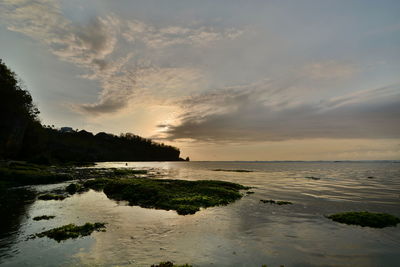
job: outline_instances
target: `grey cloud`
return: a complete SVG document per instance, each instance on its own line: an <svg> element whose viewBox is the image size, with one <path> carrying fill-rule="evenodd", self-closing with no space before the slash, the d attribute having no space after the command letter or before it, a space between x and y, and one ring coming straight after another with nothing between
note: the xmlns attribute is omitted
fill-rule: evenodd
<svg viewBox="0 0 400 267"><path fill-rule="evenodd" d="M102 70L103 70L107 67L108 63L106 60L98 59L94 59L93 58L92 63L96 65Z"/></svg>
<svg viewBox="0 0 400 267"><path fill-rule="evenodd" d="M87 104L79 105L77 108L82 112L88 113L93 115L97 115L105 113L111 113L115 112L124 107L128 104L126 101L122 99L115 100L111 99L105 99L107 100L94 104Z"/></svg>
<svg viewBox="0 0 400 267"><path fill-rule="evenodd" d="M163 48L179 45L203 46L219 40L232 40L241 35L241 30L229 29L220 31L209 27L187 27L173 26L157 27L135 20L121 20L113 15L102 17L94 17L85 25L74 23L63 16L59 2L51 0L23 0L17 1L5 0L0 3L0 11L4 15L0 20L7 25L10 30L24 34L47 45L53 53L63 60L74 64L85 70L81 77L98 81L101 86L101 91L97 102L73 106L73 110L93 115L115 112L124 108L133 95L146 95L141 92L154 88L162 90L160 84L165 81L172 90L185 90L189 82L194 83L199 75L193 71L193 67L187 68L183 66L161 66L148 61L157 61L157 56ZM181 80L168 78L172 76L179 77ZM125 45L129 42L129 48ZM158 73L160 78L155 77ZM125 49L130 49L129 53Z"/></svg>
<svg viewBox="0 0 400 267"><path fill-rule="evenodd" d="M128 42L137 43L143 43L148 47L154 49L159 49L175 45L185 45L204 46L217 41L224 40L232 40L237 38L244 32L241 30L233 29L229 29L222 31L218 31L211 27L198 27L194 28L177 26L170 26L157 28L139 21L128 21L122 31L122 35Z"/></svg>
<svg viewBox="0 0 400 267"><path fill-rule="evenodd" d="M85 47L96 52L102 51L106 46L107 40L108 39L107 35L108 33L103 29L104 27L99 19L92 19L88 24L83 27L77 27L76 32L76 38L83 43Z"/></svg>
<svg viewBox="0 0 400 267"><path fill-rule="evenodd" d="M321 138L400 138L400 96L399 85L388 87L362 91L352 95L343 97L343 103L338 105L338 100L331 101L337 103L329 109L324 108L324 102L316 103L300 103L296 105L284 101L277 105L272 105L265 101L265 94L259 90L225 92L216 97L201 96L190 100L192 107L181 118L181 123L177 125L160 126L167 135L167 139L173 140L188 138L204 141L226 142L249 141L278 141L292 139ZM208 110L212 110L214 106L220 112L203 112L204 106L208 106ZM360 99L368 99L364 101L356 101ZM382 94L383 90L388 94Z"/></svg>

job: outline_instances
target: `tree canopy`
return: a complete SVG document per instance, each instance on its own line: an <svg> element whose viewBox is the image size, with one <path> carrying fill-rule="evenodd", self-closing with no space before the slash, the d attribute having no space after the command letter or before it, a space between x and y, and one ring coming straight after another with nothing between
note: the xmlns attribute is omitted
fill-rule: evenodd
<svg viewBox="0 0 400 267"><path fill-rule="evenodd" d="M180 150L174 147L157 143L145 138L129 133L118 136L102 132L95 135L84 130L78 131L71 130L66 132L50 127L46 127L41 124L38 117L39 111L33 102L31 94L23 86L17 75L6 66L0 58L0 159L20 159L34 161L41 163L80 162L85 161L124 161L179 160Z"/></svg>

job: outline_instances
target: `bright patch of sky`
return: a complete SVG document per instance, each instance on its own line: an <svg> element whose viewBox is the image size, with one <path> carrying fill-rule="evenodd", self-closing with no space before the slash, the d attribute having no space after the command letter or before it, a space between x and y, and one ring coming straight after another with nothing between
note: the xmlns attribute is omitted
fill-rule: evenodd
<svg viewBox="0 0 400 267"><path fill-rule="evenodd" d="M348 159L400 159L400 1L224 1L177 1L149 0L145 1L11 0L2 0L0 4L0 58L22 78L39 106L43 123L89 130L95 132L103 131L115 133L131 132L182 147L182 154L198 160Z"/></svg>

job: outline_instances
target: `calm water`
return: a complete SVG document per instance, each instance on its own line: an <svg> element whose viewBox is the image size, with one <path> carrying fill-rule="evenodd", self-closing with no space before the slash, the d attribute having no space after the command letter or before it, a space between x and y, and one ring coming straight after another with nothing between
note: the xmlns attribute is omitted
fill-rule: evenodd
<svg viewBox="0 0 400 267"><path fill-rule="evenodd" d="M377 229L339 224L326 219L323 215L345 211L364 211L386 212L400 217L400 163L378 162L318 162L310 163L298 162L274 163L252 162L139 162L130 162L127 167L149 170L156 177L194 180L211 179L230 181L253 187L255 194L249 195L230 205L205 209L193 215L181 216L175 212L132 207L110 200L102 193L91 191L59 201L38 201L25 206L19 220L20 226L14 228L0 239L0 266L147 266L162 261L169 260L179 263L190 263L196 266L277 266L281 265L290 266L400 266L400 226ZM46 238L26 240L28 235L70 223L107 222L107 232L94 233L88 237L59 243ZM260 203L260 199L290 200L294 205L280 206ZM66 187L66 183L57 185L35 186L36 191L45 191ZM218 168L225 169L245 169L255 171L250 173L222 172L211 171ZM35 222L32 218L43 214L57 216L52 220ZM100 163L97 167L125 167L125 163ZM319 177L320 180L307 179L308 176Z"/></svg>

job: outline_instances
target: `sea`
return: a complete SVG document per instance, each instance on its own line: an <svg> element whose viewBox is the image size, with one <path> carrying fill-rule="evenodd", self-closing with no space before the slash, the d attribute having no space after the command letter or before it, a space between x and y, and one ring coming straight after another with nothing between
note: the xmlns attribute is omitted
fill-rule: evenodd
<svg viewBox="0 0 400 267"><path fill-rule="evenodd" d="M400 161L343 161L339 162L108 162L98 163L92 168L131 168L148 170L150 177L162 179L207 180L224 180L252 187L253 194L244 194L243 198L226 206L220 206L203 209L193 215L182 216L173 211L147 209L108 199L104 193L93 191L74 195L62 201L36 201L23 204L14 227L0 230L0 266L149 266L164 261L195 266L282 266L400 266L400 225L380 229L342 224L330 220L326 216L339 212L356 211L384 212L400 217ZM95 232L86 237L58 242L47 238L29 239L30 235L70 223L83 224L87 222L107 222L106 232ZM30 187L40 193L63 188L70 183L34 186ZM291 201L293 205L277 205L261 202L261 199ZM33 216L54 215L54 219L46 221L33 221ZM238 172L234 170L246 170L250 172Z"/></svg>

